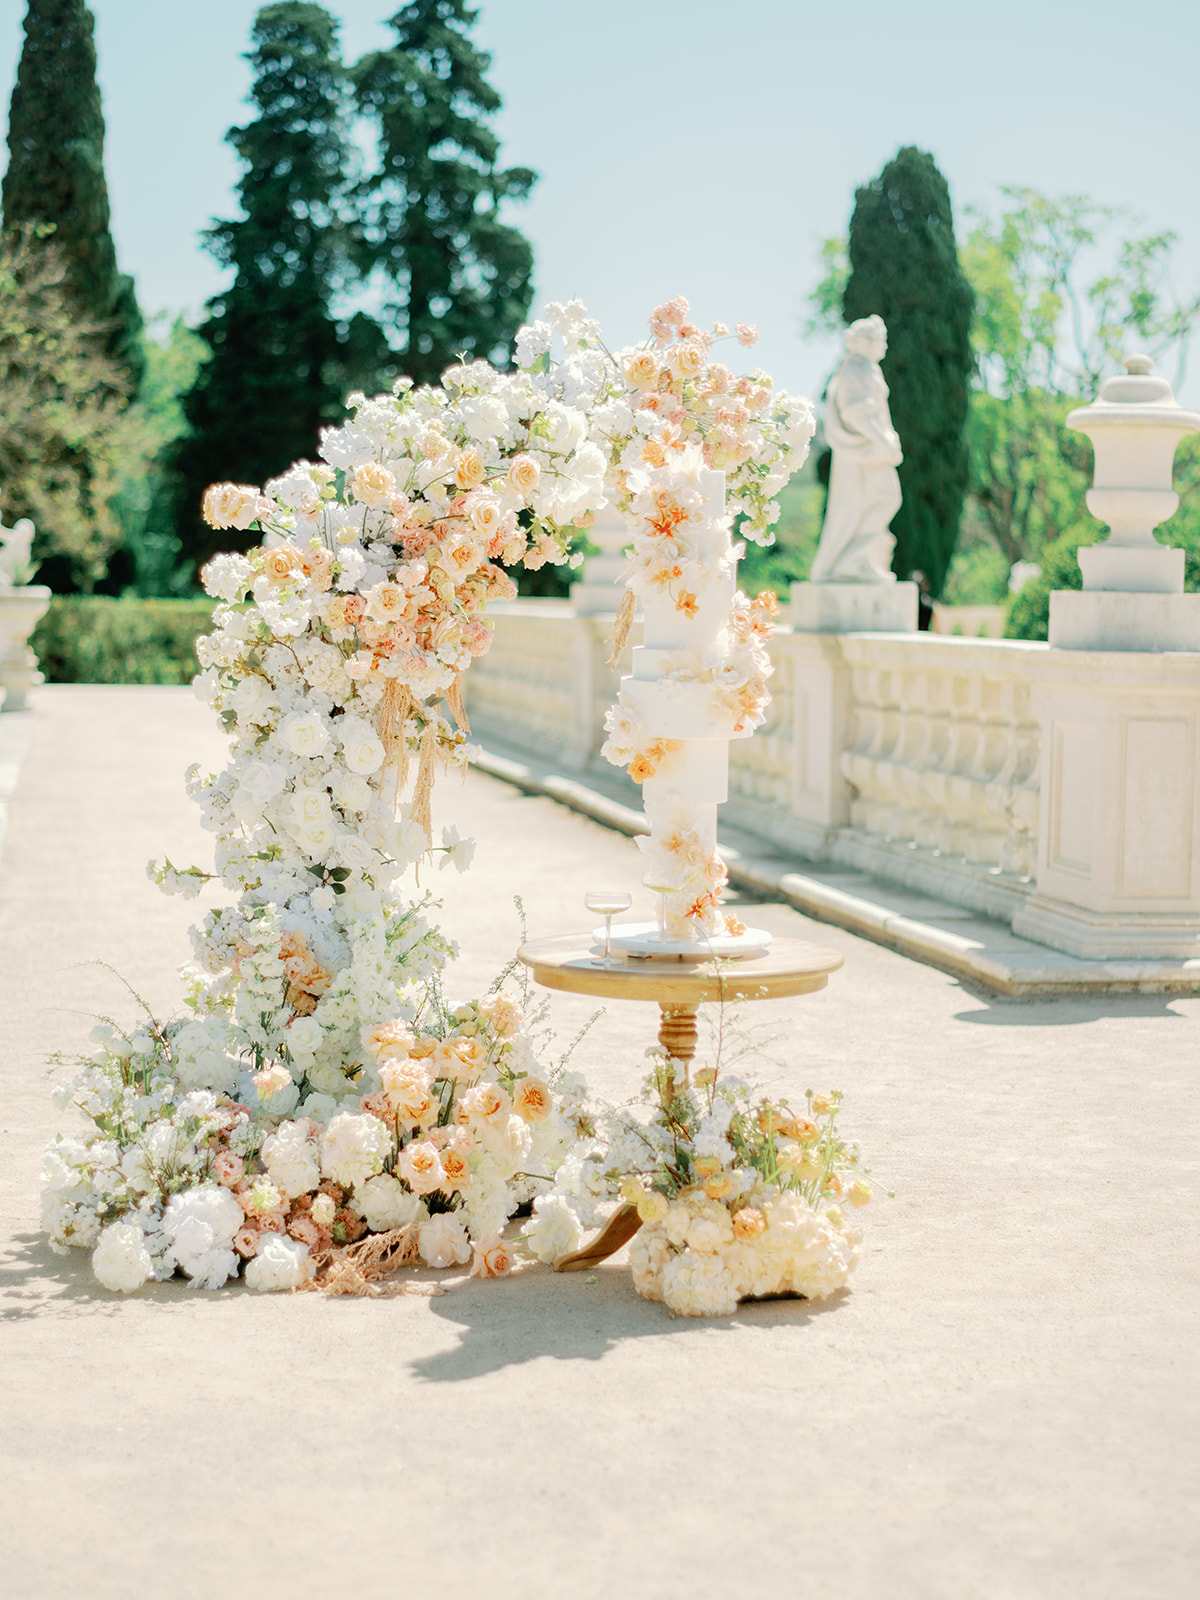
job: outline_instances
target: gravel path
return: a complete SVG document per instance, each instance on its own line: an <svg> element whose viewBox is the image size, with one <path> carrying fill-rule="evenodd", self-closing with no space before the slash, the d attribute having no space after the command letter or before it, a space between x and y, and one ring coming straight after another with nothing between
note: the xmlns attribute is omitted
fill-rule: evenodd
<svg viewBox="0 0 1200 1600"><path fill-rule="evenodd" d="M185 766L221 762L220 732L186 690L57 688L40 691L0 856L0 967L4 998L0 1132L0 1589L6 1598L205 1596L232 1587L267 1597L420 1594L668 1600L762 1592L856 1600L1192 1599L1200 1590L1200 1299L1197 1295L1200 998L1137 997L1019 1002L983 998L941 973L777 905L754 910L755 922L842 950L847 963L823 994L754 1009L780 1035L756 1077L797 1090L838 1086L876 1174L896 1193L866 1211L867 1247L850 1293L822 1306L771 1302L709 1324L682 1324L635 1296L620 1256L586 1278L532 1268L498 1284L459 1281L440 1297L345 1302L159 1285L126 1300L98 1289L85 1259L53 1257L37 1232L38 1155L57 1125L42 1064L51 1051L81 1048L94 1013L128 1010L108 961L156 1008L173 1009L194 906L160 896L143 874L150 854L204 861L206 843L181 788ZM513 952L521 894L532 935L586 927L583 893L615 883L638 890L639 858L631 840L478 774L438 789L436 814L480 841L472 871L428 875L462 951L451 992L475 992ZM575 1058L605 1096L632 1096L654 1028L652 1007L613 1006ZM567 1039L590 1014L589 1001L555 995L552 1015Z"/></svg>

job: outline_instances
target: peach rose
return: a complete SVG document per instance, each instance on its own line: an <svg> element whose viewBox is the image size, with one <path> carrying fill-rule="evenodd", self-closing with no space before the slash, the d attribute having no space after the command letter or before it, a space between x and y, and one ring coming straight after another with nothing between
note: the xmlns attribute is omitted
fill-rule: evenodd
<svg viewBox="0 0 1200 1600"><path fill-rule="evenodd" d="M471 1080L484 1070L487 1062L487 1049L479 1038L454 1035L439 1043L433 1054L432 1064L436 1077L465 1081Z"/></svg>
<svg viewBox="0 0 1200 1600"><path fill-rule="evenodd" d="M468 490L478 487L484 480L486 475L484 463L479 452L473 449L467 449L459 455L455 465L455 481L461 489Z"/></svg>
<svg viewBox="0 0 1200 1600"><path fill-rule="evenodd" d="M394 582L382 581L365 592L366 616L378 622L386 623L404 615L409 603L409 598L405 590Z"/></svg>
<svg viewBox="0 0 1200 1600"><path fill-rule="evenodd" d="M440 1155L436 1147L428 1141L420 1141L409 1144L401 1151L397 1161L397 1173L415 1194L424 1195L441 1188L445 1180L445 1173Z"/></svg>
<svg viewBox="0 0 1200 1600"><path fill-rule="evenodd" d="M487 1121L506 1120L512 1109L512 1102L506 1091L494 1082L486 1081L467 1091L459 1102L459 1110L466 1113L464 1118L477 1117Z"/></svg>
<svg viewBox="0 0 1200 1600"><path fill-rule="evenodd" d="M359 502L372 507L382 507L388 505L396 493L397 487L395 477L390 470L375 462L367 462L354 469L351 481L352 492Z"/></svg>
<svg viewBox="0 0 1200 1600"><path fill-rule="evenodd" d="M448 1146L441 1151L441 1160L444 1176L443 1188L448 1192L465 1189L470 1181L470 1170L466 1158L458 1149Z"/></svg>
<svg viewBox="0 0 1200 1600"><path fill-rule="evenodd" d="M236 1232L233 1238L233 1247L242 1258L248 1259L256 1255L258 1249L259 1233L257 1229L249 1225L245 1225Z"/></svg>
<svg viewBox="0 0 1200 1600"><path fill-rule="evenodd" d="M508 1247L502 1239L497 1237L481 1243L473 1243L474 1260L468 1277L495 1278L508 1276L512 1272L513 1260Z"/></svg>
<svg viewBox="0 0 1200 1600"><path fill-rule="evenodd" d="M550 1088L541 1080L531 1075L520 1080L516 1086L514 1096L514 1109L521 1118L528 1122L538 1122L548 1118L553 1109L553 1100Z"/></svg>
<svg viewBox="0 0 1200 1600"><path fill-rule="evenodd" d="M540 481L541 469L539 463L528 454L519 454L510 462L507 475L509 485L525 497L531 495L537 488Z"/></svg>
<svg viewBox="0 0 1200 1600"><path fill-rule="evenodd" d="M736 332L738 343L744 347L753 346L758 340L759 336L755 325L746 323L737 323Z"/></svg>
<svg viewBox="0 0 1200 1600"><path fill-rule="evenodd" d="M304 575L304 561L300 551L289 543L285 542L264 551L264 574L273 585L277 585L293 581L298 577Z"/></svg>
<svg viewBox="0 0 1200 1600"><path fill-rule="evenodd" d="M407 1024L400 1019L391 1019L364 1029L361 1036L363 1047L377 1059L401 1053L407 1057L413 1042L413 1036Z"/></svg>

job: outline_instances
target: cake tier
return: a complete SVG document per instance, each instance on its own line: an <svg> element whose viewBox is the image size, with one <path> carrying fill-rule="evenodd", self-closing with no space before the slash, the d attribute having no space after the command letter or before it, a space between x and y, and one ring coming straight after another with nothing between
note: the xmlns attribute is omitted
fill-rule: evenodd
<svg viewBox="0 0 1200 1600"><path fill-rule="evenodd" d="M734 715L720 707L717 691L712 683L659 680L644 682L627 676L621 680L622 699L653 738L669 738L690 741L723 741L750 736L753 730L744 730L741 734L734 733Z"/></svg>
<svg viewBox="0 0 1200 1600"><path fill-rule="evenodd" d="M643 596L643 646L663 650L686 649L703 653L713 648L718 637L726 628L736 589L736 571L732 563L726 572L714 574L707 582L692 589L685 578L676 582L673 594L662 592ZM695 611L680 610L677 602L684 593L694 596Z"/></svg>
<svg viewBox="0 0 1200 1600"><path fill-rule="evenodd" d="M660 813L669 801L682 799L699 804L723 804L728 796L728 742L724 740L687 740L671 757L658 776L645 780L642 786L643 804L648 816L651 812Z"/></svg>

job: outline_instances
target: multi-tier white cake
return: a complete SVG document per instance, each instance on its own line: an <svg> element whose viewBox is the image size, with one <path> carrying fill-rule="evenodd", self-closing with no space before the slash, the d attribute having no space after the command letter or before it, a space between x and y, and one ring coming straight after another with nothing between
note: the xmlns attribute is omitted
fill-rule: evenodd
<svg viewBox="0 0 1200 1600"><path fill-rule="evenodd" d="M748 955L765 947L771 936L747 928L718 909L727 874L716 846L717 808L727 797L729 740L749 737L763 718L770 665L762 641L770 630L767 602L750 602L736 590L736 566L743 547L733 545L725 505L725 473L704 467L696 450L684 450L662 468L638 476L628 515L634 548L629 582L644 611L643 643L633 651L633 672L622 680L618 703L609 714L606 756L640 782L650 834L637 840L649 860L644 881L661 896L658 922L621 931L615 942L632 953Z"/></svg>

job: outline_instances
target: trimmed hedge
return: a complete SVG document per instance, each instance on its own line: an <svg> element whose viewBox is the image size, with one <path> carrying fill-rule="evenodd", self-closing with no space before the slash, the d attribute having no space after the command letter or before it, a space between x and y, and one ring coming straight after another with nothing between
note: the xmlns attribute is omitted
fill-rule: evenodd
<svg viewBox="0 0 1200 1600"><path fill-rule="evenodd" d="M46 680L54 683L186 685L200 669L193 649L196 637L211 630L214 601L203 599L189 600L54 596L46 615L39 621L30 640Z"/></svg>

